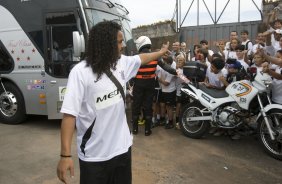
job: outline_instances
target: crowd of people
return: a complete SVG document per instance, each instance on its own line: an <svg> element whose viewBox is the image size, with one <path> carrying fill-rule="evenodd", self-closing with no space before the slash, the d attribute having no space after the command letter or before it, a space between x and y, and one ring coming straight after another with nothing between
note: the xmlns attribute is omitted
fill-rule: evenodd
<svg viewBox="0 0 282 184"><path fill-rule="evenodd" d="M224 90L231 82L242 80L247 78L247 71L249 67L256 67L258 72L264 72L269 74L273 79L272 99L273 103L282 104L282 39L282 21L275 18L276 10L270 13L268 28L265 32L258 32L255 40L250 40L249 30L231 31L229 41L219 40L214 45L216 49L211 50L208 41L203 39L198 43L194 45L190 52L185 42L177 42L172 43L172 48L170 52L163 56L161 60L173 69L177 71L178 75L183 73L183 66L192 61L200 63L207 67L205 79L201 83L204 87L219 90ZM189 99L182 99L184 98L180 90L184 82L170 69L167 69L155 64L152 70L154 74L150 79L150 104L146 99L146 93L137 92L138 86L135 88L134 84L138 85L143 84L148 88L148 72L144 72L148 66L144 66L138 70L143 72L138 79L134 77L129 86L133 86L133 112L132 116L133 128L133 134L138 134L138 121L141 126L145 121L145 136L152 134L151 128L164 125L166 129L179 128L179 115L183 104L189 102ZM140 42L145 43L140 38L150 40L147 36L143 36L135 40L140 53ZM151 42L141 46L143 50L145 47L147 52L150 52L151 46ZM213 130L210 132L217 136L223 134L223 131ZM238 133L230 137L234 139L239 139ZM155 87L155 92L153 95L153 84ZM139 101L136 107L136 101Z"/></svg>

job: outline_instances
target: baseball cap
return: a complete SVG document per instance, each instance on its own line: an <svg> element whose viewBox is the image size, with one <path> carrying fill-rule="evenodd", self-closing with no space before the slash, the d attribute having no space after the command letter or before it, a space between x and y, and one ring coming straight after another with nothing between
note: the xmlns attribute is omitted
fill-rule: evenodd
<svg viewBox="0 0 282 184"><path fill-rule="evenodd" d="M240 69L242 66L240 62L238 61L233 62L235 63L227 64L228 69L229 68Z"/></svg>

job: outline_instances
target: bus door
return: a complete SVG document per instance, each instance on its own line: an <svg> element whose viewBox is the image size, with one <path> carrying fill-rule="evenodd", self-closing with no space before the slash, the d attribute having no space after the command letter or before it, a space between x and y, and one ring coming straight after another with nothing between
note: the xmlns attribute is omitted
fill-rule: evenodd
<svg viewBox="0 0 282 184"><path fill-rule="evenodd" d="M67 80L70 70L75 64L79 62L79 58L75 58L73 55L73 40L72 35L73 31L77 31L77 27L73 13L52 13L47 16L46 21L46 51L45 72L47 73L46 78L46 96L48 116L49 119L58 119L62 117L60 110L64 96L66 90Z"/></svg>

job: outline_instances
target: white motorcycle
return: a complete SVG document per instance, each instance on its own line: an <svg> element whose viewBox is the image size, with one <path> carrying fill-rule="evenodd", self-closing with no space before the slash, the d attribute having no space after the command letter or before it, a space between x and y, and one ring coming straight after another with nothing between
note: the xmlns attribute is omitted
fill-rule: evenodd
<svg viewBox="0 0 282 184"><path fill-rule="evenodd" d="M268 74L261 72L254 71L252 67L250 71L250 80L244 80L231 83L226 89L225 91L210 89L200 85L196 82L188 82L186 86L181 89L182 93L186 94L194 99L192 103L188 104L183 108L180 119L180 128L185 135L192 138L200 138L209 130L211 126L227 129L233 129L240 126L246 122L247 117L256 116L257 128L260 141L267 153L277 159L282 160L282 105L274 104L271 103L270 94L272 79Z"/></svg>

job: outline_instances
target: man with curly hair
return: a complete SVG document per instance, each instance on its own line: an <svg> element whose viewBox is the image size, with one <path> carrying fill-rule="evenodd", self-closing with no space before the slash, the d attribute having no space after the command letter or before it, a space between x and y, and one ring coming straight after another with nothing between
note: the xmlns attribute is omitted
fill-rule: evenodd
<svg viewBox="0 0 282 184"><path fill-rule="evenodd" d="M87 184L94 183L129 184L132 182L131 165L131 153L132 139L127 122L124 103L121 93L116 86L105 73L110 70L119 82L124 87L129 80L135 76L140 66L158 58L165 54L168 50L169 43L163 45L159 52L145 53L134 56L126 56L122 55L123 44L124 40L120 25L114 22L108 21L97 23L90 31L86 56L86 60L79 63L74 67L70 73L64 100L61 110L63 117L61 127L61 158L58 164L57 171L57 175L62 182L67 183L67 172L69 171L71 176L74 177L74 167L71 152L72 137L76 126L77 129L77 146L80 168L80 184Z"/></svg>

